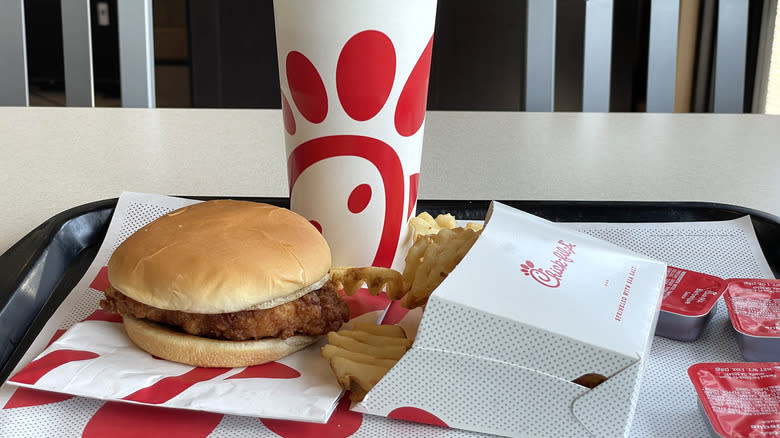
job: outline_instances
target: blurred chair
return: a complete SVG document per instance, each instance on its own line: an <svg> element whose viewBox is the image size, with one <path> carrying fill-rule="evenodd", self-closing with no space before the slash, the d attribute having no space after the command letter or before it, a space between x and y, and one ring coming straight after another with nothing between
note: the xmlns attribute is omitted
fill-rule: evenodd
<svg viewBox="0 0 780 438"><path fill-rule="evenodd" d="M155 107L152 0L117 0L119 34L120 84L122 107ZM91 12L89 0L61 0L61 5L66 106L91 107L95 104L91 36ZM0 0L0 105L19 106L29 106L29 97L24 15L24 0Z"/></svg>
<svg viewBox="0 0 780 438"><path fill-rule="evenodd" d="M718 0L717 38L714 59L713 112L743 113L749 0ZM674 112L679 20L681 0L651 0L648 65L647 76L647 112ZM557 0L528 0L528 21L526 75L526 111L552 111L554 103L555 75L555 44ZM613 14L614 0L585 0L585 29L582 104L582 111L609 112Z"/></svg>

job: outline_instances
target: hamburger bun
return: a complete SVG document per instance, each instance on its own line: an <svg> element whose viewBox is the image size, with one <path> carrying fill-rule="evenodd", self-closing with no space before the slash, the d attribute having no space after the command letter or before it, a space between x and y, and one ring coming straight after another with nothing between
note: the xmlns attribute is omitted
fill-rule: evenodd
<svg viewBox="0 0 780 438"><path fill-rule="evenodd" d="M306 219L287 209L249 201L213 200L185 207L163 216L139 230L125 240L114 252L108 263L108 275L111 285L130 298L156 308L191 313L227 313L250 309L268 308L298 298L327 277L331 264L330 249L323 236Z"/></svg>
<svg viewBox="0 0 780 438"><path fill-rule="evenodd" d="M182 333L163 325L125 315L122 320L128 336L138 347L155 356L168 360L200 367L240 367L261 364L277 360L315 343L320 337L294 336L286 339L274 338L245 341L232 341L218 340Z"/></svg>

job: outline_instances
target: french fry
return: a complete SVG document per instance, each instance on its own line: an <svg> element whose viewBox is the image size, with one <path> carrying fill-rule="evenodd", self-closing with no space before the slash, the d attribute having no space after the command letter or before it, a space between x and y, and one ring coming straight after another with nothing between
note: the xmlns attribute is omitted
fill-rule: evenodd
<svg viewBox="0 0 780 438"><path fill-rule="evenodd" d="M329 343L351 351L356 351L365 353L377 358L392 359L400 359L407 350L407 346L399 345L378 346L366 344L347 336L338 335L338 332L330 332L327 336Z"/></svg>
<svg viewBox="0 0 780 438"><path fill-rule="evenodd" d="M333 267L330 272L330 277L333 282L342 287L347 295L354 295L364 284L372 295L378 295L383 289L390 300L401 300L401 306L411 309L425 305L433 291L463 258L479 236L483 226L469 221L464 227L458 227L455 217L450 214L440 214L435 219L426 211L410 219L410 224L414 230L414 241L405 258L406 265L402 273L388 268L374 267Z"/></svg>
<svg viewBox="0 0 780 438"><path fill-rule="evenodd" d="M355 322L352 329L381 336L403 338L407 338L406 334L401 326L388 324L381 324L381 325L362 322Z"/></svg>
<svg viewBox="0 0 780 438"><path fill-rule="evenodd" d="M343 378L354 379L362 388L370 388L376 385L391 367L385 367L358 362L342 357L334 356L331 360L332 367L343 370L336 373Z"/></svg>
<svg viewBox="0 0 780 438"><path fill-rule="evenodd" d="M322 347L321 354L324 358L329 359L336 357L343 357L353 361L372 365L385 367L389 369L397 363L397 360L391 359L383 359L374 357L364 353L352 351L331 344L327 344Z"/></svg>
<svg viewBox="0 0 780 438"><path fill-rule="evenodd" d="M361 401L364 398L368 391L362 388L357 385L351 385L349 398L350 397L351 402L357 402Z"/></svg>
<svg viewBox="0 0 780 438"><path fill-rule="evenodd" d="M436 217L435 221L438 226L442 228L452 229L457 227L457 222L454 216L448 213L446 214L441 214Z"/></svg>
<svg viewBox="0 0 780 438"><path fill-rule="evenodd" d="M435 236L426 236L414 243L407 256L407 263L408 273L405 268L404 275L409 275L406 279L411 285L409 290L401 301L401 305L410 309L424 305L433 291L462 259L477 239L479 233L470 228L457 228L449 229L443 228Z"/></svg>
<svg viewBox="0 0 780 438"><path fill-rule="evenodd" d="M458 224L456 218L452 215L448 213L438 215L435 219L427 212L423 212L410 219L409 224L413 230L413 241L415 242L422 236L436 235L441 229L451 229L458 228ZM468 222L463 228L471 229L477 231L482 230L482 225L474 222Z"/></svg>
<svg viewBox="0 0 780 438"><path fill-rule="evenodd" d="M471 222L467 222L464 228L473 230L473 231L477 232L481 230L482 230L483 226L482 224Z"/></svg>
<svg viewBox="0 0 780 438"><path fill-rule="evenodd" d="M352 391L355 395L351 397L354 401L360 401L354 399L357 395L361 398L372 388L377 384L390 368L386 368L357 362L338 356L330 359L331 367L337 377L339 382L343 387ZM365 392L358 390L363 389Z"/></svg>
<svg viewBox="0 0 780 438"><path fill-rule="evenodd" d="M375 296L379 294L384 289L388 298L392 300L397 300L405 294L408 288L402 274L397 271L388 268L376 267L335 267L330 269L330 278L337 286L341 286L346 294L352 296L365 284L370 293Z"/></svg>
<svg viewBox="0 0 780 438"><path fill-rule="evenodd" d="M406 264L402 275L408 285L414 284L417 273L422 263L425 252L428 247L433 240L433 237L429 235L415 241L408 251L405 261Z"/></svg>
<svg viewBox="0 0 780 438"><path fill-rule="evenodd" d="M406 338L404 330L397 326L381 326L357 322L352 330L344 329L337 332L330 332L327 336L329 344L325 345L321 350L321 355L328 360L339 384L345 389L350 390L350 397L352 401L360 401L367 393L398 361L410 347L412 341Z"/></svg>
<svg viewBox="0 0 780 438"><path fill-rule="evenodd" d="M409 309L424 306L436 287L447 277L475 243L482 229L482 225L470 222L459 228L455 218L450 214L438 215L435 219L429 214L424 212L409 220L414 232L414 241L407 254L403 274L391 269L375 267L335 267L330 270L331 281L342 287L347 295L354 295L364 284L372 295L378 295L383 289L390 300L401 300L401 305ZM407 337L401 326L368 324L355 322L353 328L328 333L327 338L329 343L322 348L321 355L328 360L339 384L350 392L351 401L360 401L402 357L411 346L413 341Z"/></svg>
<svg viewBox="0 0 780 438"><path fill-rule="evenodd" d="M427 235L436 234L441 228L433 217L428 212L423 212L409 220L409 224L413 231L413 237L415 242L420 235Z"/></svg>
<svg viewBox="0 0 780 438"><path fill-rule="evenodd" d="M341 330L337 333L341 336L345 336L366 344L373 346L403 346L408 349L412 343L410 339L377 335L358 330Z"/></svg>

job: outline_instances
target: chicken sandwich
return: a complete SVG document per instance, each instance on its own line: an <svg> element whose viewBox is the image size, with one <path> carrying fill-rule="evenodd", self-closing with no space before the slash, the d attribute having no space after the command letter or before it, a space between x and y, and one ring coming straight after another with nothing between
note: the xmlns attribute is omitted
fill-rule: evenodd
<svg viewBox="0 0 780 438"><path fill-rule="evenodd" d="M184 207L159 218L131 235L115 250L108 264L109 283L100 306L106 311L121 314L128 336L140 348L158 357L195 366L216 367L233 367L254 365L276 360L312 344L322 335L339 329L349 318L349 310L328 277L331 261L330 249L321 234L306 219L286 209L250 201L215 200Z"/></svg>

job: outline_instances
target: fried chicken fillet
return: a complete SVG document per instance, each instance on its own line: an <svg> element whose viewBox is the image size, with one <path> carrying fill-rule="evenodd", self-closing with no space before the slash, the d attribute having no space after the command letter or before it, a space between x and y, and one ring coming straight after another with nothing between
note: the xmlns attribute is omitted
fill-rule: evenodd
<svg viewBox="0 0 780 438"><path fill-rule="evenodd" d="M100 306L106 311L148 320L174 327L188 334L216 339L234 340L238 341L277 337L283 339L296 335L317 336L339 329L349 318L349 310L347 305L339 296L332 282L327 282L322 288L311 292L298 299L267 309L245 310L231 313L203 314L160 309L141 303L126 296L110 286L105 291L106 298L100 302Z"/></svg>

